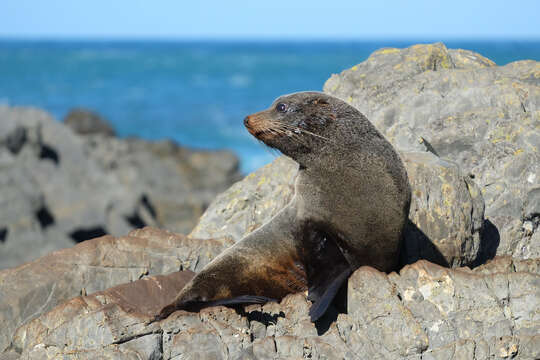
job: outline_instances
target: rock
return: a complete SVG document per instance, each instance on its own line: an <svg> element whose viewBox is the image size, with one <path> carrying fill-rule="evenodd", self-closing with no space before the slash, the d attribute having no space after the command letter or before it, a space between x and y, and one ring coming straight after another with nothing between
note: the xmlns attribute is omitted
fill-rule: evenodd
<svg viewBox="0 0 540 360"><path fill-rule="evenodd" d="M76 108L69 111L69 113L64 118L63 122L76 133L81 135L98 134L106 136L115 136L115 132L114 129L109 122L96 113L90 110L81 108Z"/></svg>
<svg viewBox="0 0 540 360"><path fill-rule="evenodd" d="M540 120L540 63L535 61L519 61L500 67L475 52L460 50L448 50L443 44L416 45L406 49L383 49L375 52L365 61L330 78L324 86L324 91L345 100L363 112L399 150L427 150L458 163L465 174L471 174L479 186L486 205L487 228L492 242L497 243L496 254L508 254L521 258L540 257L540 244L537 240L540 209L540 165L538 124Z"/></svg>
<svg viewBox="0 0 540 360"><path fill-rule="evenodd" d="M294 190L294 183L298 170L298 163L287 157L281 156L271 163L250 174L241 181L237 182L227 190L217 196L200 218L197 225L190 234L191 237L204 239L209 238L229 237L237 241L266 222L284 207L292 198Z"/></svg>
<svg viewBox="0 0 540 360"><path fill-rule="evenodd" d="M45 202L45 198L36 180L31 176L31 170L21 167L0 164L0 221L0 263L5 267L12 267L20 264L27 259L29 253L36 257L44 255L61 247L69 247L73 245L73 241L66 236L58 236L51 240L47 235L52 234L49 229L52 219Z"/></svg>
<svg viewBox="0 0 540 360"><path fill-rule="evenodd" d="M121 235L135 228L152 225L187 233L193 228L197 219L217 193L221 192L238 179L238 160L231 152L190 151L170 142L150 142L134 139L120 139L99 135L79 136L44 112L38 109L6 107L0 108L0 210L0 269L15 266L54 250L71 246L75 243L106 234Z"/></svg>
<svg viewBox="0 0 540 360"><path fill-rule="evenodd" d="M426 259L442 265L456 267L484 261L494 255L480 251L489 248L489 240L481 241L481 234L483 222L484 204L478 188L468 178L464 177L457 165L441 159L429 152L405 152L401 154L408 173L412 189L412 201L409 217L410 223L405 232L404 249L402 262L406 264L415 262L419 259ZM270 164L249 175L216 198L202 217L190 236L196 238L212 238L229 237L236 241L263 224L270 219L290 201L293 195L298 166L295 162L285 157L280 157Z"/></svg>
<svg viewBox="0 0 540 360"><path fill-rule="evenodd" d="M63 125L55 121L46 113L37 109L0 107L0 152L7 154L1 164L3 176L8 186L2 188L0 197L5 199L1 211L4 223L0 224L0 228L8 228L7 236L2 244L2 267L13 266L23 261L28 261L48 251L72 245L80 231L105 230L115 231L107 222L107 210L118 213L120 222L125 214L121 211L137 200L137 194L129 194L119 189L116 180L97 172L97 164L82 151L82 141ZM24 226L19 225L12 219L21 219Z"/></svg>
<svg viewBox="0 0 540 360"><path fill-rule="evenodd" d="M91 295L77 297L58 306L19 328L6 355L23 359L42 359L78 356L85 358L123 357L175 359L288 359L292 358L333 359L383 358L388 359L440 359L505 358L534 359L540 357L540 319L538 315L540 273L536 272L515 271L519 268L539 269L540 263L523 265L517 260L503 258L472 271L468 268L448 269L422 260L406 267L399 273L384 274L368 267L359 268L349 279L347 293L347 313L335 312L314 325L308 318L309 303L303 293L286 296L281 302L232 308L220 307L207 308L197 313L178 311L163 321L148 324L152 313L173 294L167 288L175 290L191 275L180 273L144 279ZM509 265L508 272L492 271Z"/></svg>
<svg viewBox="0 0 540 360"><path fill-rule="evenodd" d="M456 164L442 159L429 152L402 152L402 156L407 170L412 191L412 198L409 216L409 223L405 229L402 255L404 264L413 263L420 259L426 259L432 262L445 266L457 267L467 265L477 265L494 256L493 252L488 251L494 246L487 237L482 238L482 229L484 221L484 203L479 189L469 177L463 175Z"/></svg>
<svg viewBox="0 0 540 360"><path fill-rule="evenodd" d="M88 349L94 358L102 358L106 355L125 356L132 353L148 358L157 357L160 353L161 334L153 334L158 328L157 324L145 324L164 306L173 301L175 296L196 273L189 271L181 271L166 275L151 276L131 283L120 285L86 296L76 297L31 322L15 335L13 344L16 350L31 347L29 358L48 358L56 356L63 352L70 351L78 352L78 349ZM81 331L98 335L91 337L82 335ZM44 341L49 345L41 348L35 346ZM102 350L104 354L100 355L103 344L109 344ZM103 331L106 326L108 331ZM53 327L54 331L48 332Z"/></svg>
<svg viewBox="0 0 540 360"><path fill-rule="evenodd" d="M233 243L226 239L206 241L197 240L154 228L145 228L140 230L134 230L127 236L116 238L108 236L86 241L68 249L59 250L37 260L12 269L0 271L0 320L4 329L0 332L0 351L6 348L10 341L13 331L20 325L40 315L66 300L79 295L92 293L151 275L163 274L183 270L198 271L219 253Z"/></svg>
<svg viewBox="0 0 540 360"><path fill-rule="evenodd" d="M149 142L139 139L123 139L100 137L86 137L85 150L92 154L105 173L111 173L121 180L122 184L133 191L144 194L146 204L157 224L175 232L186 233L191 231L204 211L217 194L227 189L232 183L240 178L238 158L231 151L194 151L183 148L170 141Z"/></svg>

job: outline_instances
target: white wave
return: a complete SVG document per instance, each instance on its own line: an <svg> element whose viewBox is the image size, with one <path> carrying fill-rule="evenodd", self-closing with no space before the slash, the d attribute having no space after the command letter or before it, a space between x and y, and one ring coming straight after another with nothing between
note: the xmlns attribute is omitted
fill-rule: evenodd
<svg viewBox="0 0 540 360"><path fill-rule="evenodd" d="M243 88L248 87L251 83L252 81L250 77L244 74L235 74L230 77L229 77L228 81L231 86L238 88Z"/></svg>

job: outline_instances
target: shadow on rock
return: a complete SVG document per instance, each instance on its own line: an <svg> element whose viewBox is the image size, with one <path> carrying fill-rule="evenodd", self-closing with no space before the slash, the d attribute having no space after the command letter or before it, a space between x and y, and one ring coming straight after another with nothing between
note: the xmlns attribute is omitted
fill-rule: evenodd
<svg viewBox="0 0 540 360"><path fill-rule="evenodd" d="M406 265L411 264L419 260L426 260L445 267L450 267L450 265L443 255L425 233L409 220L406 226L404 240L402 244L400 255L400 268ZM479 249L476 257L471 263L466 265L472 268L476 267L485 263L489 260L495 257L500 241L500 235L496 226L489 220L485 218L481 235Z"/></svg>
<svg viewBox="0 0 540 360"><path fill-rule="evenodd" d="M479 266L494 258L497 252L497 249L500 243L500 235L499 231L495 225L489 220L485 218L484 222L480 242L480 246L477 257L471 264L472 268Z"/></svg>
<svg viewBox="0 0 540 360"><path fill-rule="evenodd" d="M286 318L283 310L276 314L272 314L262 311L258 311L260 310L246 312L244 308L240 305L230 307L235 310L239 315L245 317L250 321L256 321L263 324L266 328L270 325L275 325L279 318Z"/></svg>
<svg viewBox="0 0 540 360"><path fill-rule="evenodd" d="M406 225L400 253L400 269L404 266L415 262L422 259L432 262L445 267L449 267L450 265L442 254L428 236L412 222L409 219Z"/></svg>

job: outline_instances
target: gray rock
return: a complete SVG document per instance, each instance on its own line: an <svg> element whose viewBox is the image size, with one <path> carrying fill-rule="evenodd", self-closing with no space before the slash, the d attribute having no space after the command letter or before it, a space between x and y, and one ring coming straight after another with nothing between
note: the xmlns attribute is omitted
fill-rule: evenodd
<svg viewBox="0 0 540 360"><path fill-rule="evenodd" d="M402 156L407 170L412 191L412 198L408 224L404 232L403 263L409 264L421 259L426 259L444 266L454 267L479 264L485 261L490 256L480 251L489 248L490 239L482 236L482 229L484 221L484 203L478 187L473 183L469 177L463 175L456 164L439 158L430 152L402 152Z"/></svg>
<svg viewBox="0 0 540 360"><path fill-rule="evenodd" d="M330 78L324 86L324 91L347 101L364 113L399 150L429 150L458 163L466 174L472 174L486 202L486 213L492 241L498 243L497 254L509 254L521 258L540 256L540 247L537 234L540 203L536 195L540 186L540 165L538 124L540 120L540 63L535 61L520 61L499 67L487 59L471 51L449 50L442 44L416 45L406 49L383 49L374 53L365 61Z"/></svg>
<svg viewBox="0 0 540 360"><path fill-rule="evenodd" d="M107 233L124 233L131 228L128 218L133 212L143 194L133 191L122 185L116 176L100 171L99 164L84 151L84 142L80 137L76 136L66 127L53 119L46 113L37 109L0 107L0 145L4 143L11 153L11 159L1 164L11 186L2 189L2 195L11 203L28 204L26 208L19 206L2 206L2 217L15 217L21 219L30 218L35 221L26 228L33 233L11 231L2 245L2 257L9 259L2 267L13 266L15 259L26 261L33 259L47 251L69 246L76 242ZM12 227L12 222L0 223L0 227ZM30 191L34 194L32 198L24 197ZM13 135L24 132L25 136ZM15 136L19 141L13 141Z"/></svg>
<svg viewBox="0 0 540 360"><path fill-rule="evenodd" d="M61 304L18 329L5 355L22 359L34 359L90 357L138 358L189 359L349 359L473 359L496 358L533 359L540 357L540 319L537 312L540 299L540 273L515 270L519 268L539 269L540 262L530 260L523 264L519 261L503 257L471 272L469 268L449 269L424 261L406 266L400 273L387 275L368 267L359 268L348 281L346 313L335 313L314 325L309 319L309 303L303 293L286 296L280 303L244 306L237 309L218 307L203 309L198 314L179 310L161 322L148 323L153 315L191 275L179 273L136 281L87 296L80 296Z"/></svg>
<svg viewBox="0 0 540 360"><path fill-rule="evenodd" d="M409 217L410 223L404 234L404 242L403 263L412 263L420 259L427 259L442 265L455 267L472 264L486 258L481 252L481 234L483 222L484 204L478 188L468 178L463 176L457 164L441 159L429 152L405 152L401 154L408 173L412 189L412 201ZM270 164L249 175L216 198L202 217L190 236L196 238L229 237L237 241L270 219L289 202L293 195L298 166L295 162L285 157L280 157Z"/></svg>
<svg viewBox="0 0 540 360"><path fill-rule="evenodd" d="M75 132L75 133L83 135L96 134L100 134L106 136L115 136L115 131L111 124L97 113L87 109L81 108L77 108L70 110L63 120L65 124Z"/></svg>
<svg viewBox="0 0 540 360"><path fill-rule="evenodd" d="M143 358L148 359L161 357L161 334L153 334L158 328L157 324L145 324L141 319L148 320L162 307L173 300L177 292L193 277L194 273L189 271L181 271L165 276L153 276L127 284L121 285L86 296L77 297L57 307L53 310L25 326L16 333L10 350L17 352L30 346L30 351L23 354L22 358L35 359L44 359L57 358L60 354L74 355L83 352L84 358L93 359L111 356L117 358ZM95 336L83 336L85 330ZM48 346L40 346L43 340ZM112 331L101 331L105 327ZM69 317L69 321L65 322L65 316ZM54 331L47 331L53 327ZM88 326L95 325L93 329ZM47 339L42 337L46 334Z"/></svg>
<svg viewBox="0 0 540 360"><path fill-rule="evenodd" d="M193 228L198 218L216 194L225 189L238 179L238 160L231 152L190 151L169 142L153 143L135 139L124 140L100 135L79 136L41 110L28 108L0 107L0 209L0 269L15 266L57 249L68 247L77 242L106 234L121 235L135 228L152 225L187 233Z"/></svg>
<svg viewBox="0 0 540 360"><path fill-rule="evenodd" d="M29 253L36 257L42 256L61 247L69 247L73 245L73 241L66 236L58 235L52 239L48 236L53 234L50 230L51 218L45 199L44 194L40 191L37 180L33 177L31 170L24 167L17 167L12 164L0 163L0 263L5 267L12 267L20 264L28 259Z"/></svg>
<svg viewBox="0 0 540 360"><path fill-rule="evenodd" d="M116 238L108 236L86 241L68 249L59 250L37 260L12 269L0 271L0 322L2 326L0 333L0 350L5 349L9 343L14 330L20 325L46 312L55 306L75 296L103 290L113 286L142 278L146 276L173 272L186 269L198 271L219 253L233 243L227 239L207 241L188 239L183 236L153 228L145 228L133 231L127 236Z"/></svg>
<svg viewBox="0 0 540 360"><path fill-rule="evenodd" d="M138 139L122 139L91 136L85 139L85 149L98 162L104 173L110 173L120 180L123 186L137 193L144 194L146 203L155 220L156 224L175 232L186 233L191 231L199 218L217 194L225 190L235 181L239 179L239 163L237 158L231 151L194 151L183 148L170 141L150 142Z"/></svg>
<svg viewBox="0 0 540 360"><path fill-rule="evenodd" d="M294 183L298 170L298 163L287 157L281 156L271 163L250 174L241 181L236 183L215 198L208 208L200 218L198 223L189 236L202 239L211 238L229 237L237 241L266 222L284 207L292 198L294 190Z"/></svg>

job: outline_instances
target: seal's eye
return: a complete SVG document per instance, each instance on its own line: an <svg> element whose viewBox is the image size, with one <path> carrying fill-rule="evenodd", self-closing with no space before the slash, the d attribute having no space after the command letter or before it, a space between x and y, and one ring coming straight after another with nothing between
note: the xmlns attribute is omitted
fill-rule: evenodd
<svg viewBox="0 0 540 360"><path fill-rule="evenodd" d="M287 104L282 103L278 103L276 106L276 110L279 112L284 112L286 111L288 107Z"/></svg>

